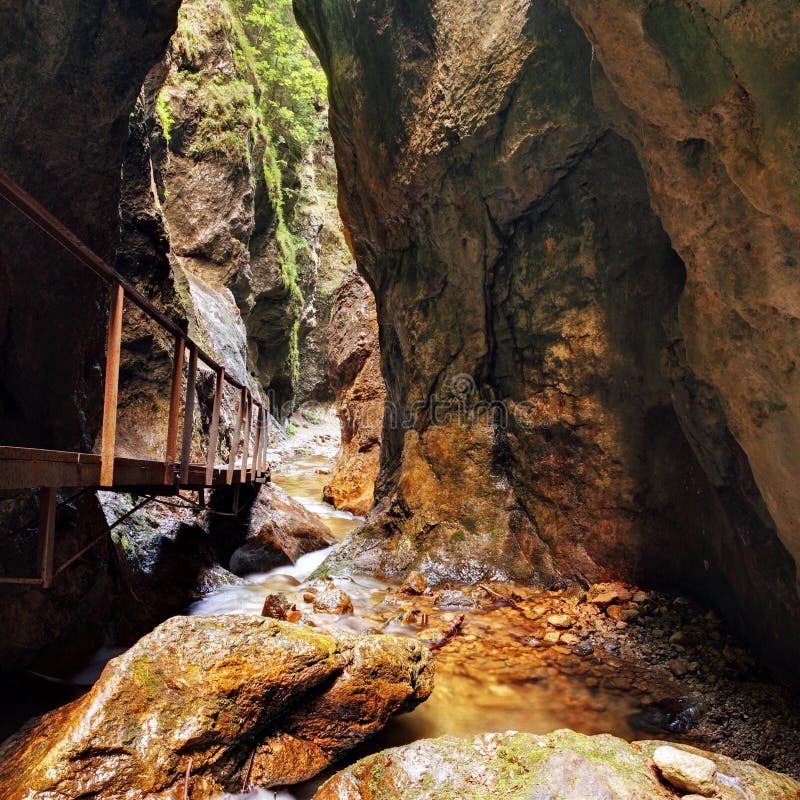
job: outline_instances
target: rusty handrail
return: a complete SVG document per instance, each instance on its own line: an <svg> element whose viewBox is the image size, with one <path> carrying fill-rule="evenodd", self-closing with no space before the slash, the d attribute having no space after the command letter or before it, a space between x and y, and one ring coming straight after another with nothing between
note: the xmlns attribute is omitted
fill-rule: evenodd
<svg viewBox="0 0 800 800"><path fill-rule="evenodd" d="M198 358L214 371L218 371L222 366L206 353L170 318L163 314L126 279L86 245L56 218L0 169L0 196L33 222L63 248L102 279L110 285L119 284L122 288L126 297L163 328L196 349ZM246 388L241 382L226 373L225 380L238 389Z"/></svg>
<svg viewBox="0 0 800 800"><path fill-rule="evenodd" d="M113 485L117 392L119 376L123 299L127 298L157 324L175 337L176 347L173 357L173 374L165 458L164 483L171 484L175 479L174 473L177 439L177 430L185 350L189 351L190 360L184 416L179 483L186 484L188 480L194 392L187 391L196 376L197 360L204 362L217 376L206 475L215 459L222 388L225 381L240 391L243 399L247 398L246 406L240 406L228 474L229 483L239 445L239 433L247 407L246 436L250 434L250 410L253 404L268 421L269 409L255 399L245 385L233 377L181 329L173 320L162 313L123 276L108 264L4 172L0 169L0 196L49 236L60 246L109 285L112 292L108 334L101 449L101 483L105 486ZM267 442L260 442L258 436L253 455L253 472L257 473L257 463ZM248 469L248 443L245 439L242 456L242 478Z"/></svg>

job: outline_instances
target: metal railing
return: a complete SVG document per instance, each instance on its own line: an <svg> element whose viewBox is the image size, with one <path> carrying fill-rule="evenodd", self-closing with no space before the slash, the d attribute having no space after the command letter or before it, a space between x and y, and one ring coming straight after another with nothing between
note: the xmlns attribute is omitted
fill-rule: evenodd
<svg viewBox="0 0 800 800"><path fill-rule="evenodd" d="M205 482L209 487L213 484L224 388L226 384L240 391L225 482L232 485L235 472L239 468L241 482L253 481L266 470L269 433L269 408L253 396L249 388L230 375L171 319L162 313L123 276L110 266L0 169L0 196L52 238L57 244L104 281L110 288L110 303L104 383L104 396L100 451L100 486L114 487L114 477L117 412L124 306L126 299L174 337L174 346L169 413L163 465L163 482L165 486L186 485L189 479L198 362L202 361L216 374L205 471ZM177 451L184 366L188 351L188 366L180 458L177 462ZM250 453L250 444L253 428L256 440ZM240 447L242 452L240 468L236 464Z"/></svg>

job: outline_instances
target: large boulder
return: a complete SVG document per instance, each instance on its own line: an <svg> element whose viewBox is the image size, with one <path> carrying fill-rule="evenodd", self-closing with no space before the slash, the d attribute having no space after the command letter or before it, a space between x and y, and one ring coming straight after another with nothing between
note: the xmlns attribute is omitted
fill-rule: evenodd
<svg viewBox="0 0 800 800"><path fill-rule="evenodd" d="M232 554L230 560L230 570L236 574L242 575L266 571L289 561L293 563L304 554L325 548L335 541L334 535L319 517L306 509L281 488L273 484L267 484L261 488L253 504L247 524L246 540Z"/></svg>
<svg viewBox="0 0 800 800"><path fill-rule="evenodd" d="M297 782L313 776L347 750L382 727L393 713L410 710L430 694L434 663L422 646L409 640L391 637L335 635L255 616L171 618L108 665L91 691L79 700L33 721L0 747L0 795L4 798L36 797L45 800L93 796L114 800L182 796L188 770L190 796L195 800L239 789L246 780L265 787Z"/></svg>
<svg viewBox="0 0 800 800"><path fill-rule="evenodd" d="M329 331L328 365L331 385L336 395L337 414L340 422L341 442L330 479L324 488L324 499L338 508L359 515L366 515L372 509L375 483L379 471L381 438L386 390L380 370L380 351L376 308L372 290L354 268L348 273L336 294Z"/></svg>
<svg viewBox="0 0 800 800"><path fill-rule="evenodd" d="M316 794L314 800L427 800L432 797L477 800L490 797L494 800L549 800L556 797L560 800L650 800L675 797L673 790L660 781L648 758L654 743L631 744L610 735L586 736L566 729L544 736L515 732L482 735L470 740L461 740L451 737L420 741L365 758L334 776ZM761 800L788 800L797 796L800 786L797 782L752 763L721 759L724 771L715 787L715 796L724 800L737 800L742 797L757 797Z"/></svg>

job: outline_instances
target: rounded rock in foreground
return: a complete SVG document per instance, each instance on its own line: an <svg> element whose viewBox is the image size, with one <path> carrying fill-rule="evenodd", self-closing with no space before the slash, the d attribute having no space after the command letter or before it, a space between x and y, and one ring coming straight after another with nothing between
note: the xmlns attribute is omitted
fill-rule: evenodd
<svg viewBox="0 0 800 800"><path fill-rule="evenodd" d="M678 789L706 797L710 797L715 794L717 786L716 779L717 769L715 763L710 759L673 747L666 745L657 748L653 754L653 761L666 782Z"/></svg>

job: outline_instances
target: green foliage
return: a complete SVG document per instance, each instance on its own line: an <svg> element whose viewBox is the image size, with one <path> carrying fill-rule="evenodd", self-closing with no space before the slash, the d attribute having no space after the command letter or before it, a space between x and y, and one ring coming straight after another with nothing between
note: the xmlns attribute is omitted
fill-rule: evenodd
<svg viewBox="0 0 800 800"><path fill-rule="evenodd" d="M173 46L183 61L194 62L200 53L209 49L211 44L206 31L206 27L208 23L206 11L202 3L186 3L181 6L176 32L173 37Z"/></svg>
<svg viewBox="0 0 800 800"><path fill-rule="evenodd" d="M168 148L171 140L171 132L175 123L175 119L166 92L162 89L158 96L156 103L156 113L160 121L163 131L164 138Z"/></svg>
<svg viewBox="0 0 800 800"><path fill-rule="evenodd" d="M327 87L324 73L294 19L291 0L230 0L243 29L243 57L253 69L262 90L259 106L263 115L264 122L275 140L286 145L299 158L318 135L318 109L325 97Z"/></svg>
<svg viewBox="0 0 800 800"><path fill-rule="evenodd" d="M290 334L289 351L287 358L287 371L291 378L293 385L297 385L299 381L300 362L299 343L300 320L296 319L293 324Z"/></svg>
<svg viewBox="0 0 800 800"><path fill-rule="evenodd" d="M250 144L252 135L259 121L258 111L255 102L254 87L249 83L241 79L227 80L218 76L211 81L204 83L198 88L197 99L204 112L199 123L189 150L190 154L198 157L208 154L224 154L234 159L247 160L250 156Z"/></svg>

